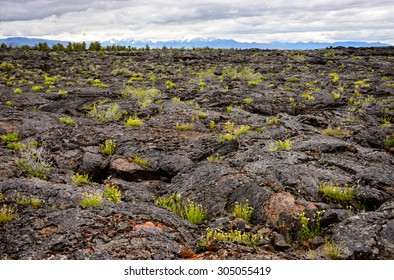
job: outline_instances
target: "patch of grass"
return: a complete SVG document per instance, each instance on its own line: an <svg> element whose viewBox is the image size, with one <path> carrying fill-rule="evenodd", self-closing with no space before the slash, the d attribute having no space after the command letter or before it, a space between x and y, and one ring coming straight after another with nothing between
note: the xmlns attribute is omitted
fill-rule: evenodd
<svg viewBox="0 0 394 280"><path fill-rule="evenodd" d="M32 92L42 91L43 90L43 86L37 85L35 87L34 85L31 89Z"/></svg>
<svg viewBox="0 0 394 280"><path fill-rule="evenodd" d="M332 77L332 82L337 82L339 79L339 74L335 72L334 73L330 73L329 76Z"/></svg>
<svg viewBox="0 0 394 280"><path fill-rule="evenodd" d="M336 186L335 187L333 183L328 183L324 182L319 184L319 192L322 193L323 197L329 201L329 202L338 203L342 205L347 205L353 201L355 200L354 189L355 188L346 186L343 188Z"/></svg>
<svg viewBox="0 0 394 280"><path fill-rule="evenodd" d="M105 155L110 155L114 154L115 151L117 146L115 142L113 140L109 139L107 140L105 140L104 144L101 145L102 149L102 154Z"/></svg>
<svg viewBox="0 0 394 280"><path fill-rule="evenodd" d="M63 90L59 89L58 92L58 94L63 95L67 95L68 93L68 91Z"/></svg>
<svg viewBox="0 0 394 280"><path fill-rule="evenodd" d="M87 79L86 83L91 85L95 87L103 88L107 88L110 86L104 83L99 79Z"/></svg>
<svg viewBox="0 0 394 280"><path fill-rule="evenodd" d="M247 104L251 104L255 101L251 98L244 98L243 101Z"/></svg>
<svg viewBox="0 0 394 280"><path fill-rule="evenodd" d="M82 193L82 199L80 205L80 206L84 208L89 207L93 207L102 206L103 204L103 195L101 192L97 191L93 193L86 193L88 192Z"/></svg>
<svg viewBox="0 0 394 280"><path fill-rule="evenodd" d="M125 114L125 112L120 110L118 105L119 104L116 103L112 104L106 108L102 105L98 105L94 104L91 108L89 112L89 114L93 119L98 121L101 122L116 121L122 118L123 114Z"/></svg>
<svg viewBox="0 0 394 280"><path fill-rule="evenodd" d="M251 222L250 221L253 211L254 207L249 206L249 202L247 198L245 201L245 203L242 203L236 202L232 208L232 213L235 217L240 218L241 218L247 222Z"/></svg>
<svg viewBox="0 0 394 280"><path fill-rule="evenodd" d="M134 127L138 127L142 126L143 122L142 120L137 117L139 116L133 115L135 116L130 116L126 121L125 125L128 126Z"/></svg>
<svg viewBox="0 0 394 280"><path fill-rule="evenodd" d="M296 77L293 77L289 79L289 82L293 83L297 83L301 80L300 79Z"/></svg>
<svg viewBox="0 0 394 280"><path fill-rule="evenodd" d="M381 127L391 127L392 125L391 120L392 118L387 116L383 116L381 119Z"/></svg>
<svg viewBox="0 0 394 280"><path fill-rule="evenodd" d="M178 123L176 123L175 129L180 130L190 130L194 128L194 125L192 124L182 124L182 125Z"/></svg>
<svg viewBox="0 0 394 280"><path fill-rule="evenodd" d="M334 91L332 91L331 94L333 96L334 100L337 100L341 98L341 94Z"/></svg>
<svg viewBox="0 0 394 280"><path fill-rule="evenodd" d="M344 250L341 244L335 244L333 240L326 240L324 244L323 251L326 256L330 259L335 260L341 259L343 255L344 251Z"/></svg>
<svg viewBox="0 0 394 280"><path fill-rule="evenodd" d="M223 157L218 154L214 154L216 155L212 155L207 157L207 161L213 163L219 163L223 161Z"/></svg>
<svg viewBox="0 0 394 280"><path fill-rule="evenodd" d="M393 147L394 147L394 134L391 136L386 138L386 139L383 146L384 146L385 149L389 149Z"/></svg>
<svg viewBox="0 0 394 280"><path fill-rule="evenodd" d="M23 91L19 88L15 88L13 92L15 94L21 94L22 92Z"/></svg>
<svg viewBox="0 0 394 280"><path fill-rule="evenodd" d="M181 102L181 99L178 97L174 97L170 99L172 100L171 101L176 103Z"/></svg>
<svg viewBox="0 0 394 280"><path fill-rule="evenodd" d="M24 205L30 206L34 208L40 208L42 205L42 203L40 199L36 197L32 196L27 197L19 195L18 193L16 200L17 203Z"/></svg>
<svg viewBox="0 0 394 280"><path fill-rule="evenodd" d="M30 144L29 147L21 152L20 158L17 158L16 161L19 166L32 177L37 177L43 179L47 179L47 176L52 169L51 164L49 163L47 154L42 147L38 148Z"/></svg>
<svg viewBox="0 0 394 280"><path fill-rule="evenodd" d="M189 200L185 203L187 204L183 206L183 212L181 216L183 218L194 224L199 224L204 221L207 217L207 209L202 206L201 204L197 204Z"/></svg>
<svg viewBox="0 0 394 280"><path fill-rule="evenodd" d="M191 223L198 224L204 221L207 217L207 209L201 205L193 202L187 199L187 202L183 202L179 194L173 194L167 197L155 198L154 203L159 206L163 207L175 213L181 217L191 222Z"/></svg>
<svg viewBox="0 0 394 280"><path fill-rule="evenodd" d="M12 132L14 133L3 134L0 138L2 143L5 144L12 142L15 142L19 140L19 137L17 132Z"/></svg>
<svg viewBox="0 0 394 280"><path fill-rule="evenodd" d="M257 246L263 239L263 235L261 231L255 232L257 233L242 232L238 230L232 230L227 232L220 230L208 230L206 234L200 242L200 246L205 247L208 243L216 241L217 242L226 242L233 243L244 244L252 246Z"/></svg>
<svg viewBox="0 0 394 280"><path fill-rule="evenodd" d="M133 162L146 167L150 167L151 166L151 162L147 160L143 159L136 154L135 153L133 160Z"/></svg>
<svg viewBox="0 0 394 280"><path fill-rule="evenodd" d="M7 149L18 150L20 151L21 150L25 149L25 145L23 143L19 142L11 142L7 144L6 147Z"/></svg>
<svg viewBox="0 0 394 280"><path fill-rule="evenodd" d="M279 118L275 116L271 118L266 117L265 121L267 125L277 125L277 124L279 120Z"/></svg>
<svg viewBox="0 0 394 280"><path fill-rule="evenodd" d="M156 89L152 88L145 89L139 88L135 88L131 86L128 86L121 92L123 97L125 98L130 95L132 98L136 100L140 108L145 108L149 107L149 105L153 103L156 96L157 97L159 93L160 92Z"/></svg>
<svg viewBox="0 0 394 280"><path fill-rule="evenodd" d="M173 82L169 80L165 82L165 84L168 89L174 89L176 86L177 85Z"/></svg>
<svg viewBox="0 0 394 280"><path fill-rule="evenodd" d="M350 134L350 132L345 130L343 130L339 127L334 128L328 127L328 128L321 131L321 134L329 136L349 136Z"/></svg>
<svg viewBox="0 0 394 280"><path fill-rule="evenodd" d="M305 213L300 213L298 216L299 219L301 224L301 228L297 233L300 238L305 239L312 238L318 235L322 232L322 229L320 223L322 217L325 211L321 210L322 211L316 211L315 216L315 218L311 220L311 219L306 217Z"/></svg>
<svg viewBox="0 0 394 280"><path fill-rule="evenodd" d="M250 126L248 125L241 125L237 127L234 126L234 123L230 122L226 122L225 125L225 127L226 133L220 135L219 138L219 142L222 142L235 140L240 136L250 131Z"/></svg>
<svg viewBox="0 0 394 280"><path fill-rule="evenodd" d="M59 120L60 122L65 124L68 125L72 125L74 124L74 120L70 118L66 117L60 117Z"/></svg>
<svg viewBox="0 0 394 280"><path fill-rule="evenodd" d="M104 193L103 196L113 203L118 204L122 202L121 199L122 196L120 190L118 189L116 184L111 182L106 182L105 185L106 188Z"/></svg>
<svg viewBox="0 0 394 280"><path fill-rule="evenodd" d="M326 54L325 52L323 56L326 58L335 58L335 52L332 50L327 51Z"/></svg>
<svg viewBox="0 0 394 280"><path fill-rule="evenodd" d="M227 106L226 108L226 112L229 113L233 112L233 110L232 106Z"/></svg>
<svg viewBox="0 0 394 280"><path fill-rule="evenodd" d="M91 181L91 176L90 178L89 174L81 174L75 173L71 175L71 177L74 183L82 183L89 184L93 181Z"/></svg>
<svg viewBox="0 0 394 280"><path fill-rule="evenodd" d="M269 150L272 151L276 151L282 149L290 150L293 147L294 143L294 142L290 140L286 140L282 141L283 140L278 140L274 143L269 143L268 146Z"/></svg>
<svg viewBox="0 0 394 280"><path fill-rule="evenodd" d="M16 218L17 218L17 214L16 213L15 208L12 207L8 205L3 205L0 209L0 224L3 224L11 221Z"/></svg>
<svg viewBox="0 0 394 280"><path fill-rule="evenodd" d="M210 123L210 128L212 131L215 127L215 122L212 120Z"/></svg>
<svg viewBox="0 0 394 280"><path fill-rule="evenodd" d="M14 70L16 68L11 64L6 62L2 62L0 65L0 70L4 72L10 72Z"/></svg>

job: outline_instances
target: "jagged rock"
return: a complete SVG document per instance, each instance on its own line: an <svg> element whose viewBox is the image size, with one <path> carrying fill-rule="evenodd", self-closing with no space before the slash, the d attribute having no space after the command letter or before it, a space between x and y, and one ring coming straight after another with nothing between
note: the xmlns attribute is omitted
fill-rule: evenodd
<svg viewBox="0 0 394 280"><path fill-rule="evenodd" d="M394 255L394 222L394 201L392 200L384 203L377 211L364 213L353 216L342 222L336 227L332 229L333 239L337 244L342 244L344 257L350 259L393 259Z"/></svg>

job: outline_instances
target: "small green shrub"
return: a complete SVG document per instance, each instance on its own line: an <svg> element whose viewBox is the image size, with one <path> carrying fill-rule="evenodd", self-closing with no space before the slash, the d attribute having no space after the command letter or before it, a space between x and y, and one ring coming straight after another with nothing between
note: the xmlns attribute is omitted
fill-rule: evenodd
<svg viewBox="0 0 394 280"><path fill-rule="evenodd" d="M19 88L15 88L13 92L15 93L13 94L21 94L22 92L23 91Z"/></svg>
<svg viewBox="0 0 394 280"><path fill-rule="evenodd" d="M221 230L208 230L206 234L200 242L200 245L204 247L210 242L215 241L227 242L232 243L244 244L252 246L256 246L264 239L263 235L261 231L255 232L257 233L242 232L238 230L232 230L228 232L225 232Z"/></svg>
<svg viewBox="0 0 394 280"><path fill-rule="evenodd" d="M298 232L298 236L301 238L305 239L312 238L318 235L322 232L322 229L320 223L322 217L325 211L321 210L322 211L316 211L314 219L307 218L304 213L300 213L298 216L299 219L301 224L301 228Z"/></svg>
<svg viewBox="0 0 394 280"><path fill-rule="evenodd" d="M232 106L227 106L226 108L226 112L229 113L233 112L233 110Z"/></svg>
<svg viewBox="0 0 394 280"><path fill-rule="evenodd" d="M173 194L167 197L155 198L154 203L159 206L163 207L175 213L181 217L195 224L199 224L207 218L207 209L201 205L193 202L188 199L186 203L181 201L181 196L178 194Z"/></svg>
<svg viewBox="0 0 394 280"><path fill-rule="evenodd" d="M341 98L341 94L334 91L332 91L331 94L333 96L334 100L340 99Z"/></svg>
<svg viewBox="0 0 394 280"><path fill-rule="evenodd" d="M172 100L170 101L177 103L181 102L181 99L178 97L174 97L170 99Z"/></svg>
<svg viewBox="0 0 394 280"><path fill-rule="evenodd" d="M151 166L151 162L147 160L145 160L141 158L136 154L134 156L133 162L143 166L149 167Z"/></svg>
<svg viewBox="0 0 394 280"><path fill-rule="evenodd" d="M353 201L355 200L354 189L355 188L346 186L342 188L338 186L334 186L333 183L324 183L326 182L319 184L319 192L322 193L323 197L327 199L330 202L343 204L341 205L347 205Z"/></svg>
<svg viewBox="0 0 394 280"><path fill-rule="evenodd" d="M0 224L6 223L9 222L17 217L16 212L14 208L8 205L3 205L0 209Z"/></svg>
<svg viewBox="0 0 394 280"><path fill-rule="evenodd" d="M270 118L266 117L265 121L267 125L277 125L277 124L279 120L279 118L275 116L269 119Z"/></svg>
<svg viewBox="0 0 394 280"><path fill-rule="evenodd" d="M270 151L276 151L282 149L290 150L293 147L294 143L294 142L290 140L280 141L282 140L278 140L274 143L269 143L268 147Z"/></svg>
<svg viewBox="0 0 394 280"><path fill-rule="evenodd" d="M26 197L19 194L18 195L16 199L16 202L20 204L30 206L34 208L40 208L42 205L41 201L39 198L32 196Z"/></svg>
<svg viewBox="0 0 394 280"><path fill-rule="evenodd" d="M247 222L251 222L250 221L253 211L254 207L249 206L249 202L247 198L245 201L245 203L242 203L236 202L232 209L232 213L235 217L240 218L241 218Z"/></svg>
<svg viewBox="0 0 394 280"><path fill-rule="evenodd" d="M190 130L194 128L194 125L192 124L182 124L176 123L175 129L180 130Z"/></svg>
<svg viewBox="0 0 394 280"><path fill-rule="evenodd" d="M122 202L121 199L121 193L116 184L109 182L108 181L105 185L106 188L104 194L103 194L105 198L106 198L110 201L116 204L118 204Z"/></svg>
<svg viewBox="0 0 394 280"><path fill-rule="evenodd" d="M130 117L126 120L126 121L125 125L127 126L134 127L138 127L142 126L143 122L142 120L138 118L139 117L135 115Z"/></svg>
<svg viewBox="0 0 394 280"><path fill-rule="evenodd" d="M337 260L342 258L344 251L344 250L341 244L335 244L333 240L326 240L324 244L323 251L325 255L329 258L333 260Z"/></svg>
<svg viewBox="0 0 394 280"><path fill-rule="evenodd" d="M251 98L244 98L243 101L247 104L251 104L255 101Z"/></svg>
<svg viewBox="0 0 394 280"><path fill-rule="evenodd" d="M118 105L119 104L116 103L112 104L106 108L104 106L95 104L90 108L89 114L93 119L98 121L101 122L116 121L122 118L123 114L125 114L125 112L120 110Z"/></svg>
<svg viewBox="0 0 394 280"><path fill-rule="evenodd" d="M74 183L81 183L90 184L91 182L91 176L90 178L89 174L81 174L75 173L71 175L71 177Z"/></svg>
<svg viewBox="0 0 394 280"><path fill-rule="evenodd" d="M32 92L41 91L43 90L43 86L37 85L35 87L34 85L31 89Z"/></svg>
<svg viewBox="0 0 394 280"><path fill-rule="evenodd" d="M12 142L15 142L19 140L19 137L17 132L15 132L11 133L5 134L0 137L2 143L5 144Z"/></svg>
<svg viewBox="0 0 394 280"><path fill-rule="evenodd" d="M24 149L21 153L21 155L16 161L19 166L32 177L37 177L43 179L47 179L47 176L52 169L51 165L48 160L48 155L42 147L38 148L30 144L29 144L28 148Z"/></svg>
<svg viewBox="0 0 394 280"><path fill-rule="evenodd" d="M72 125L74 124L74 120L70 118L66 117L60 117L59 120L59 122L63 123L67 125Z"/></svg>
<svg viewBox="0 0 394 280"><path fill-rule="evenodd" d="M199 224L205 220L207 216L207 209L203 207L199 204L197 204L188 200L188 202L183 207L183 212L181 216L183 218L194 224Z"/></svg>
<svg viewBox="0 0 394 280"><path fill-rule="evenodd" d="M105 140L104 144L101 145L102 149L102 154L105 155L110 155L114 154L115 151L117 146L115 142L114 141L109 139L110 140Z"/></svg>
<svg viewBox="0 0 394 280"><path fill-rule="evenodd" d="M212 120L210 123L210 128L212 131L215 127L215 122Z"/></svg>
<svg viewBox="0 0 394 280"><path fill-rule="evenodd" d="M16 68L11 64L6 62L2 62L0 65L0 70L2 70L4 72L10 72L14 70Z"/></svg>
<svg viewBox="0 0 394 280"><path fill-rule="evenodd" d="M11 142L7 144L6 147L7 149L18 150L19 150L19 151L24 149L25 147L25 145L23 143L19 142Z"/></svg>
<svg viewBox="0 0 394 280"><path fill-rule="evenodd" d="M234 126L234 123L230 122L226 122L225 125L225 127L226 133L220 135L219 138L219 142L231 141L236 139L242 135L248 133L250 130L250 126L248 125L241 125L237 127Z"/></svg>
<svg viewBox="0 0 394 280"><path fill-rule="evenodd" d="M350 132L345 130L343 130L339 127L334 128L328 127L328 128L321 131L321 134L329 136L349 136L350 134Z"/></svg>
<svg viewBox="0 0 394 280"><path fill-rule="evenodd" d="M385 149L389 149L393 147L394 147L394 134L391 136L386 138L386 139L383 146L384 146Z"/></svg>
<svg viewBox="0 0 394 280"><path fill-rule="evenodd" d="M330 73L329 76L332 77L332 82L337 82L339 79L339 74L335 72L334 73Z"/></svg>
<svg viewBox="0 0 394 280"><path fill-rule="evenodd" d="M166 84L165 82L167 88L170 89L174 89L176 86L177 85L173 82L169 80L167 82L166 80Z"/></svg>
<svg viewBox="0 0 394 280"><path fill-rule="evenodd" d="M215 154L217 155L212 155L207 157L207 161L213 163L218 163L223 161L222 155L221 157L219 154Z"/></svg>
<svg viewBox="0 0 394 280"><path fill-rule="evenodd" d="M103 194L98 191L97 191L93 193L86 193L88 192L82 193L82 199L80 205L80 206L84 208L89 207L103 206Z"/></svg>

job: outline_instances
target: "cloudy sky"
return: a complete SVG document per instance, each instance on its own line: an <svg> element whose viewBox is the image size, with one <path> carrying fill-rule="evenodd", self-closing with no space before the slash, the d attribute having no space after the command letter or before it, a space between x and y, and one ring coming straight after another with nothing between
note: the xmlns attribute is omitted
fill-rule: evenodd
<svg viewBox="0 0 394 280"><path fill-rule="evenodd" d="M394 44L394 0L388 0L222 0L207 1L203 0L109 0L105 1L95 0L33 0L0 0L0 37L23 36L77 41L110 40L128 39L161 41L179 39L185 40L201 37L231 39L243 42L291 42L310 41L329 42L350 40L372 42L377 41Z"/></svg>

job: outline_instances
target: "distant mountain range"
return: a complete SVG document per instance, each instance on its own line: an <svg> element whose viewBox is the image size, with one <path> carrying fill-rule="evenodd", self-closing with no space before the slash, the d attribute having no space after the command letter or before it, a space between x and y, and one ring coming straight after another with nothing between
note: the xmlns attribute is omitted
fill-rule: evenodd
<svg viewBox="0 0 394 280"><path fill-rule="evenodd" d="M161 41L156 42L148 41L134 41L130 40L108 41L101 42L102 47L114 45L123 46L129 46L139 48L144 48L147 44L151 48L161 48L165 47L172 48L202 48L206 47L215 48L222 48L229 49L227 48L248 49L254 48L261 49L285 49L289 50L293 49L297 50L306 49L316 49L332 47L379 47L388 46L390 45L378 42L371 43L351 41L327 43L323 42L308 42L286 43L279 42L265 43L258 43L254 42L250 43L246 42L238 42L234 40L216 39L197 39L193 40L183 40ZM9 37L11 38L0 39L0 44L4 43L13 46L19 46L26 45L33 46L39 43L43 43L45 42L51 47L56 44L60 43L66 46L69 41L61 41L23 37Z"/></svg>

